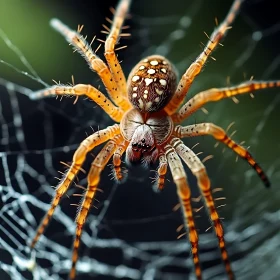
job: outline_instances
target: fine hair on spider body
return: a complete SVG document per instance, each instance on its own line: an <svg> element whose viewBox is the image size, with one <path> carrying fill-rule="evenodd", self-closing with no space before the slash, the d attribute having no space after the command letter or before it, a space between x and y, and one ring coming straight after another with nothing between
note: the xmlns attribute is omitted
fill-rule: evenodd
<svg viewBox="0 0 280 280"><path fill-rule="evenodd" d="M56 189L55 195L49 209L38 228L30 245L33 249L49 223L55 209L77 175L80 171L88 153L97 146L105 144L93 161L87 175L87 186L76 219L76 230L73 247L72 264L69 277L73 280L76 275L76 266L82 231L97 191L102 172L112 157L115 180L119 182L125 178L122 169L122 158L125 154L127 163L141 163L147 166L151 163L159 162L156 179L156 188L160 190L164 188L165 176L169 167L176 187L183 215L185 227L190 241L195 274L197 279L202 279L202 272L199 262L198 235L195 225L191 200L191 193L183 162L187 166L195 177L216 234L223 262L229 279L234 279L234 275L226 248L223 227L215 206L209 178L204 164L194 152L183 143L182 138L209 135L221 142L242 158L247 161L268 188L270 184L268 178L252 156L246 149L231 139L222 128L212 123L201 123L185 126L179 125L186 119L209 102L213 102L267 88L280 87L280 81L260 81L250 80L235 86L220 88L212 88L198 93L184 103L186 95L195 79L200 73L209 57L225 36L240 9L243 0L235 0L223 22L214 30L203 50L178 81L176 71L172 63L162 56L155 54L142 59L132 70L127 80L115 52L119 39L126 34L122 33L122 27L130 6L130 0L120 0L114 15L111 28L106 31L108 35L106 39L104 54L106 63L92 50L91 46L80 33L81 27L76 31L72 30L57 19L51 20L51 26L65 38L85 59L91 70L97 73L106 88L107 96L95 87L87 84L65 85L58 84L32 93L29 98L36 100L47 97L68 95L77 97L84 95L99 105L115 123L94 133L83 140L73 155L72 163Z"/></svg>

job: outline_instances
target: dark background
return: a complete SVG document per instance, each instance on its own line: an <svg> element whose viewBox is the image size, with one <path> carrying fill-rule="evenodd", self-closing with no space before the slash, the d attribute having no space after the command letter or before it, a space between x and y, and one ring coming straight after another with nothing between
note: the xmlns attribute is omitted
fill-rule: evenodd
<svg viewBox="0 0 280 280"><path fill-rule="evenodd" d="M235 139L239 141L246 140L246 144L251 146L250 150L266 170L271 170L272 190L264 190L256 174L250 173L248 165L240 160L235 164L235 155L229 151L222 153L222 148L213 149L214 141L206 137L199 139L200 144L196 152L204 151L203 157L214 152L215 158L205 164L214 187L223 187L227 205L220 212L225 219L225 226L228 232L241 232L263 219L264 213L272 213L278 210L279 200L275 193L279 184L277 171L279 154L278 133L279 110L276 103L261 133L256 133L256 128L277 94L277 90L267 90L252 99L248 96L239 98L241 104L237 105L230 100L206 106L211 113L209 118L200 112L186 123L212 121L225 128L234 120L238 133ZM52 84L52 79L59 80L63 83L71 82L71 75L74 74L76 83L90 83L96 86L101 84L97 76L89 70L87 65L77 53L74 54L63 38L49 27L49 20L55 16L74 29L79 24L85 24L83 34L88 34L90 39L95 34L100 38L105 38L100 32L105 16L111 17L108 7L115 6L117 1L105 2L93 1L12 1L0 2L0 26L11 40L24 54L33 67L46 83ZM103 128L112 123L101 110L88 101L79 100L77 105L72 105L73 99L55 100L31 101L22 95L18 95L25 137L24 146L12 136L15 131L13 123L14 111L9 108L10 104L4 95L8 92L4 87L1 93L3 112L11 128L11 141L1 144L1 152L11 152L15 155L23 153L27 162L45 176L50 185L55 185L55 170L63 170L59 162L64 161L69 162L76 146L86 137L85 132L91 133L91 129ZM181 213L171 211L177 202L175 187L169 174L165 190L160 194L153 192L149 177L154 176L150 171L133 167L126 183L118 187L111 199L110 194L115 183L109 180L110 167L104 171L100 188L104 190L104 194L98 194L99 210L93 209L92 213L98 217L104 206L102 202L109 197L110 205L103 220L98 229L98 237L108 239L115 238L131 242L175 241L178 234L175 229L181 224ZM252 1L245 1L240 15L224 42L225 46L213 54L217 60L209 62L193 87L188 96L207 88L225 86L227 76L231 77L232 84L236 84L253 75L258 79L276 79L280 77L280 72L278 64L280 43L278 27L279 19L275 1ZM207 42L203 30L210 34L214 26L215 15L221 22L229 8L232 1L201 1L196 11L194 1L133 1L131 9L132 20L128 20L132 37L122 40L121 44L127 44L128 48L119 52L119 56L126 74L143 56L153 54L158 46L169 46L165 41L167 36L177 27L179 19L190 10L189 14L193 21L191 26L180 40L176 40L167 52L169 58L177 67L181 75L195 57L199 54L201 41ZM8 80L35 90L44 87L0 63L0 76ZM121 258L119 251L90 250L83 244L80 251L81 256L88 255L93 258L117 266ZM72 236L65 237L64 231L55 220L46 232L46 236L51 240L71 246ZM232 238L229 243L233 261L244 260L247 266L253 263L248 251L243 251L238 239ZM45 194L46 186L42 189L36 178L25 177L30 193L46 203L50 201L50 195ZM245 48L250 49L253 31L268 30L249 56L244 64L239 65ZM176 279L165 275L177 275L179 280L188 273L188 269L174 266L166 266L159 279ZM22 69L19 59L0 41L1 54L0 58ZM70 203L78 203L78 198L63 199L62 206L63 211L74 220L76 209L68 207ZM250 212L242 222L237 208L249 202L244 198L251 190L254 195L250 196ZM208 216L201 212L201 218L197 219L197 226L201 234L209 227ZM40 151L51 148L51 167L46 166L45 158L32 151ZM219 263L219 257L211 259L204 258L203 267L206 269ZM195 179L189 174L189 179L194 197L198 196ZM129 265L141 269L145 263L136 258ZM44 212L34 207L34 214L39 222ZM9 165L12 175L16 162L12 155ZM261 200L267 200L263 208L253 211ZM202 248L202 255L216 247L215 242L213 247ZM20 182L15 180L13 185L16 190L20 189ZM198 141L188 139L187 145L191 147ZM43 257L40 264L51 270ZM223 271L216 274L219 279L224 279ZM86 229L88 231L93 219L92 215ZM88 170L91 159L90 157L84 169ZM241 279L251 279L242 275L237 272ZM108 279L99 275L93 279ZM63 271L60 276L65 278L67 272ZM82 175L79 182L86 183ZM179 257L188 259L187 253ZM81 275L79 279L86 279L86 275ZM250 249L254 250L264 242ZM102 50L97 53L102 57ZM68 152L63 147L70 147ZM275 279L270 277L258 279ZM211 232L208 238L213 239ZM279 255L275 250L275 257Z"/></svg>

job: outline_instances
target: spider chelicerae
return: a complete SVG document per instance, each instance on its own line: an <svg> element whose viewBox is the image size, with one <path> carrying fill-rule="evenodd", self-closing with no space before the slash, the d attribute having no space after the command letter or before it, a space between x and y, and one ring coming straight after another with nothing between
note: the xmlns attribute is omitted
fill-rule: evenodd
<svg viewBox="0 0 280 280"><path fill-rule="evenodd" d="M186 230L188 230L196 277L202 280L202 274L199 262L198 247L198 236L194 221L191 203L191 194L182 160L195 176L216 233L221 253L229 279L234 279L225 244L223 228L212 197L209 178L204 165L195 153L182 142L181 138L208 135L223 143L248 162L257 173L266 186L270 185L268 178L247 150L232 140L223 129L212 123L202 123L185 126L178 125L207 103L265 88L280 87L280 81L257 81L251 80L235 86L209 89L199 93L184 104L184 99L195 78L201 71L206 61L225 35L234 20L243 0L235 0L225 20L214 30L200 55L196 59L187 69L178 83L174 67L166 58L159 55L152 55L141 60L132 70L126 79L115 52L119 39L127 34L122 32L122 27L130 5L131 0L121 0L115 12L113 21L107 20L112 24L111 29L105 27L108 34L105 44L105 50L104 54L107 64L98 57L84 37L80 33L83 27L79 26L77 32L70 29L56 18L51 21L52 27L62 34L86 60L90 68L99 75L108 93L108 97L92 85L80 84L68 86L58 84L31 94L31 99L39 99L50 96L66 95L77 96L85 95L99 105L111 118L116 124L98 131L87 137L80 145L74 154L72 164L58 185L54 198L31 243L33 249L48 224L56 207L81 169L87 155L95 147L107 142L93 161L87 177L88 183L76 220L76 232L74 241L70 279L75 278L78 253L83 227L97 191L100 175L110 159L113 158L114 178L120 182L124 178L121 167L121 159L124 153L127 162L140 162L148 165L159 160L157 174L156 187L161 190L164 186L165 176L168 166L176 186L182 209Z"/></svg>

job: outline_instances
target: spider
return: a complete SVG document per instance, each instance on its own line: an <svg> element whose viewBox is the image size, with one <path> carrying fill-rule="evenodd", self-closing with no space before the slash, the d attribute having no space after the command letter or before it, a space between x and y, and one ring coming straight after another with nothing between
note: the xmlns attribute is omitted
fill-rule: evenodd
<svg viewBox="0 0 280 280"><path fill-rule="evenodd" d="M97 146L106 143L102 149L93 161L87 176L87 187L76 218L76 232L73 246L72 265L69 277L74 280L76 273L76 266L81 236L92 202L96 194L102 171L112 157L115 181L121 182L124 178L121 168L121 160L124 153L128 163L141 163L148 165L158 161L156 187L160 190L164 188L165 175L169 166L176 187L184 219L184 223L189 236L196 278L202 280L202 273L199 262L198 237L195 225L191 203L191 192L182 160L197 179L197 183L202 195L217 237L223 262L229 279L234 279L234 274L231 267L224 239L224 230L215 206L211 191L210 182L205 166L195 153L182 142L181 138L209 135L224 144L249 163L259 176L265 185L269 188L270 182L262 169L246 149L232 140L223 129L212 123L201 123L185 126L178 125L207 103L266 88L279 87L280 81L258 81L252 80L230 87L209 89L198 93L184 104L184 99L194 80L201 71L207 60L230 28L239 10L243 0L235 0L223 22L218 25L211 35L203 50L182 76L178 83L175 67L165 57L158 55L151 55L140 61L132 70L126 79L115 52L119 39L127 34L122 32L123 23L127 15L131 0L120 0L114 15L113 21L107 20L112 24L111 29L106 27L108 35L106 39L104 55L107 63L98 57L84 37L80 33L83 27L79 26L77 32L70 29L57 19L52 19L51 24L54 29L63 35L68 42L84 57L91 69L99 75L108 93L108 97L92 85L80 84L69 86L59 84L31 93L30 99L39 99L50 96L69 95L78 97L84 95L97 103L116 124L98 131L87 137L74 153L72 163L65 175L60 181L49 209L38 228L30 246L34 248L38 240L45 230L58 204L80 170L88 153Z"/></svg>

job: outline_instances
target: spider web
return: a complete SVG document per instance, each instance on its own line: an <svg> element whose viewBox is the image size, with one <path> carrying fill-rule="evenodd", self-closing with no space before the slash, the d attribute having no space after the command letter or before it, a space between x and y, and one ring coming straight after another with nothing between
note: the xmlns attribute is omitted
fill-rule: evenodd
<svg viewBox="0 0 280 280"><path fill-rule="evenodd" d="M96 86L102 85L95 74L91 73L83 59L73 53L61 37L49 27L48 22L53 17L57 17L73 28L82 23L86 24L83 34L98 35L105 17L110 15L106 5L97 4L65 3L33 1L2 1L0 21L0 82L1 86L0 105L0 204L0 279L66 279L71 265L71 249L74 232L76 207L69 205L79 203L79 198L71 195L79 191L72 187L57 209L47 230L36 247L36 253L31 253L27 245L49 205L59 174L57 170L65 171L60 161L69 162L80 142L89 134L112 123L108 117L93 103L80 98L74 106L73 99L30 101L27 96L30 92L52 83L51 78L64 83L71 82L71 74L75 75L75 82L90 83ZM224 219L225 235L232 265L238 279L279 279L280 275L280 222L279 157L280 147L278 139L279 89L273 89L254 94L255 98L241 96L238 105L230 99L207 105L208 115L199 111L185 123L209 121L226 128L234 121L234 126L230 128L229 134L237 130L233 138L239 142L244 141L271 179L272 189L266 190L253 171L241 160L236 163L234 154L220 145L215 149L213 139L206 137L184 141L190 148L199 141L194 151L198 153L203 151L202 158L212 153L215 157L205 163L214 188L223 188L223 191L215 194L217 205L228 204L218 210ZM83 233L78 266L78 279L187 279L186 275L193 279L189 244L186 238L176 239L179 234L176 229L182 222L181 212L172 210L178 202L175 188L170 176L163 193L155 193L151 187L152 172L131 167L126 183L118 186L110 178L110 166L103 173L100 187L104 192L99 194L87 222ZM212 33L215 16L221 22L230 7L231 1L185 1L175 0L164 5L160 0L150 1L133 1L131 10L132 18L128 22L131 26L132 38L121 42L130 47L119 52L126 74L144 56L156 53L167 56L177 66L180 76L201 50L199 43L207 40L203 32ZM218 61L209 61L187 96L192 96L198 91L213 87L222 87L228 84L236 84L253 76L259 79L280 79L280 23L274 1L253 0L246 1L241 12L221 47L213 54ZM210 230L204 233L210 225L207 215L201 210L196 220L200 235L200 255L205 279L226 279L214 233ZM188 172L194 198L199 196L194 178ZM86 186L86 175L80 174L78 184ZM89 156L84 168L88 170L93 157ZM202 202L194 202L193 207L200 208ZM98 148L93 151L93 156L98 153Z"/></svg>

